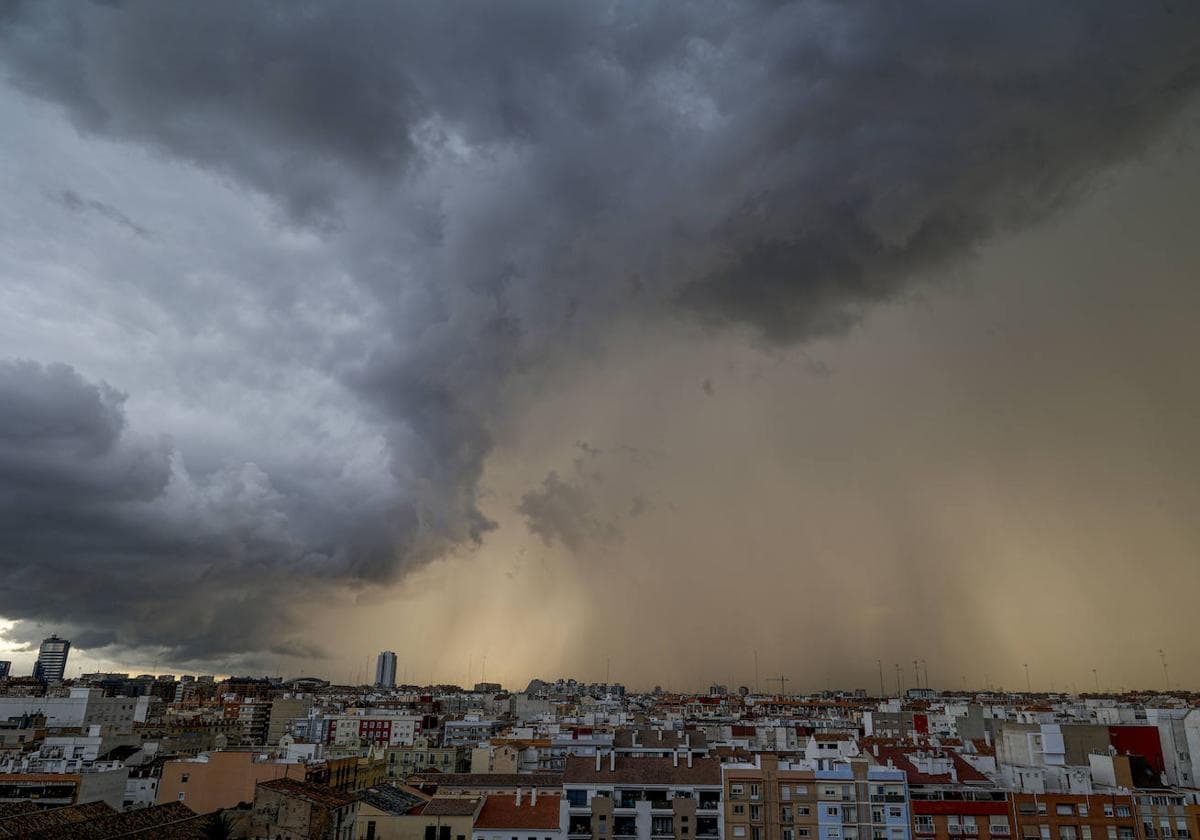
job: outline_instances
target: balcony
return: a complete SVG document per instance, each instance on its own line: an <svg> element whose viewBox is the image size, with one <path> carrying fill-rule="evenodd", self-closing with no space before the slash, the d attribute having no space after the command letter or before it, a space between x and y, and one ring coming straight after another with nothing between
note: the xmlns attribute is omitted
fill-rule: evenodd
<svg viewBox="0 0 1200 840"><path fill-rule="evenodd" d="M960 836L963 832L963 826L959 824L950 823L947 827L948 833L952 836Z"/></svg>
<svg viewBox="0 0 1200 840"><path fill-rule="evenodd" d="M969 836L979 836L979 829L977 825L963 825L963 834Z"/></svg>
<svg viewBox="0 0 1200 840"><path fill-rule="evenodd" d="M1010 827L1006 824L1004 825L993 825L989 826L989 834L994 837L1006 837L1010 836Z"/></svg>
<svg viewBox="0 0 1200 840"><path fill-rule="evenodd" d="M914 832L919 835L933 836L936 832L936 828L931 824L926 825L917 825Z"/></svg>

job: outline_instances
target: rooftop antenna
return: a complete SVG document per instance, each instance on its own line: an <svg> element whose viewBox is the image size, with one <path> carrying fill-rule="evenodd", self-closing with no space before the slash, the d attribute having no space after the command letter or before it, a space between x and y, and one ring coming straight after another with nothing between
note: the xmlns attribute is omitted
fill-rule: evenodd
<svg viewBox="0 0 1200 840"><path fill-rule="evenodd" d="M754 657L755 679L755 693L758 694L759 692L759 676L758 655L757 650L754 650Z"/></svg>
<svg viewBox="0 0 1200 840"><path fill-rule="evenodd" d="M1167 661L1164 650L1159 648L1158 652L1162 665L1164 677L1164 681L1167 691L1170 691L1170 682Z"/></svg>
<svg viewBox="0 0 1200 840"><path fill-rule="evenodd" d="M1025 671L1027 686L1027 693L1032 693L1031 690L1029 667L1028 663L1024 663L1023 666Z"/></svg>
<svg viewBox="0 0 1200 840"><path fill-rule="evenodd" d="M897 698L901 698L902 691L901 668L898 662L894 664L896 681L896 694Z"/></svg>
<svg viewBox="0 0 1200 840"><path fill-rule="evenodd" d="M884 681L884 677L881 660L877 658L876 662L879 674L880 688L880 698L884 698L886 695L886 691Z"/></svg>
<svg viewBox="0 0 1200 840"><path fill-rule="evenodd" d="M919 668L918 660L914 659L912 662L914 669L915 682L915 686L919 689L921 686L921 678Z"/></svg>
<svg viewBox="0 0 1200 840"><path fill-rule="evenodd" d="M788 676L780 675L780 676L768 679L768 682L778 682L780 685L780 697L786 695L786 684L789 680Z"/></svg>
<svg viewBox="0 0 1200 840"><path fill-rule="evenodd" d="M921 661L924 676L925 687L928 691L929 687L928 669L927 664L927 660L923 659Z"/></svg>
<svg viewBox="0 0 1200 840"><path fill-rule="evenodd" d="M1094 679L1097 694L1101 693L1100 683L1098 677L1098 672L1096 668L1091 668Z"/></svg>

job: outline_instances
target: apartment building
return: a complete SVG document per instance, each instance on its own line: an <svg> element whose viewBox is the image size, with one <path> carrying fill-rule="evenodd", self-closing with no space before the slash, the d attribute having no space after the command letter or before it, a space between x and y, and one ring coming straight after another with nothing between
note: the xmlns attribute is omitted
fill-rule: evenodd
<svg viewBox="0 0 1200 840"><path fill-rule="evenodd" d="M723 770L726 794L725 827L727 840L911 840L910 809L905 775L901 770L872 764L863 756L843 760L813 759L785 762L768 755L756 755L752 763L727 764Z"/></svg>
<svg viewBox="0 0 1200 840"><path fill-rule="evenodd" d="M1193 790L1152 789L1135 791L1135 811L1140 823L1143 840L1189 840L1198 836L1197 818L1200 814L1200 792Z"/></svg>
<svg viewBox="0 0 1200 840"><path fill-rule="evenodd" d="M721 815L722 794L722 773L719 759L675 753L670 757L637 757L612 753L605 755L569 757L566 761L562 783L565 802L563 809L563 834L574 840L719 840L723 835Z"/></svg>
<svg viewBox="0 0 1200 840"><path fill-rule="evenodd" d="M905 774L901 770L871 764L867 758L860 757L842 761L822 761L816 775L820 840L912 840L908 790Z"/></svg>
<svg viewBox="0 0 1200 840"><path fill-rule="evenodd" d="M456 774L466 772L469 768L469 754L467 748L460 746L438 746L430 739L421 736L410 746L389 747L386 752L387 760L387 775L389 779L406 779L411 775L432 769L444 774Z"/></svg>
<svg viewBox="0 0 1200 840"><path fill-rule="evenodd" d="M795 764L781 760L775 755L761 754L755 756L754 763L725 764L722 772L725 803L724 816L724 837L734 840L814 840L819 836L819 807L817 799L816 776L811 764Z"/></svg>
<svg viewBox="0 0 1200 840"><path fill-rule="evenodd" d="M1010 797L1010 807L1018 840L1143 840L1140 834L1134 799L1128 795L1097 794L1087 795L1051 793L1044 794L1012 793Z"/></svg>
<svg viewBox="0 0 1200 840"><path fill-rule="evenodd" d="M913 834L916 840L1006 840L1014 835L1007 793L956 752L937 748L869 744L866 753L873 762L904 771L908 785L911 804Z"/></svg>

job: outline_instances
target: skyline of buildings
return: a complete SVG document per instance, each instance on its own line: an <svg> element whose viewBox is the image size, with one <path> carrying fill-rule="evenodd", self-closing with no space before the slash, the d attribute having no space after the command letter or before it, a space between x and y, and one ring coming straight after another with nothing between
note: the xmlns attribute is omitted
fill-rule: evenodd
<svg viewBox="0 0 1200 840"><path fill-rule="evenodd" d="M93 673L61 685L20 676L0 681L0 804L9 809L41 808L44 820L105 819L126 832L132 824L203 826L202 817L219 813L248 828L244 836L366 840L438 840L446 829L453 840L746 840L1193 840L1200 830L1200 695L1057 696L909 689L900 697L870 697L867 692L765 693L713 683L705 693L630 692L621 684L535 679L519 690L481 681L473 689L333 685L320 677L231 677ZM383 677L391 660L380 653Z"/></svg>

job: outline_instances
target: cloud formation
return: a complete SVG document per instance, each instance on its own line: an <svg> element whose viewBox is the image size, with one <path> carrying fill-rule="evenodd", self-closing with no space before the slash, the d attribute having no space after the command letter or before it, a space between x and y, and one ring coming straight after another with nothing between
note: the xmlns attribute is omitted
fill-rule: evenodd
<svg viewBox="0 0 1200 840"><path fill-rule="evenodd" d="M487 458L532 398L545 367L569 365L624 322L684 318L784 345L846 331L872 303L892 298L996 234L1027 227L1069 203L1111 165L1136 154L1192 96L1200 79L1200 9L1187 5L1109 2L1064 6L1041 3L945 3L495 4L213 5L16 3L0 30L0 63L19 91L54 104L93 142L145 149L183 170L195 166L278 208L282 245L240 253L238 234L170 254L179 239L142 243L136 268L149 279L183 255L217 266L165 291L146 281L155 327L168 322L196 352L180 372L192 404L219 401L229 382L248 395L275 387L282 370L352 416L320 425L292 409L283 435L268 423L222 440L162 422L161 439L136 439L125 426L122 395L67 368L12 361L3 369L8 406L0 446L22 482L4 489L0 552L12 583L0 593L0 615L76 623L92 645L166 646L177 659L270 650L282 644L268 615L306 597L311 582L386 582L491 530L478 487ZM579 544L580 499L553 473L521 503L532 530L545 539ZM89 208L133 231L159 222L69 184L55 190L72 214ZM350 475L321 449L359 436L384 442L386 477L368 465ZM105 606L72 613L68 579L85 583ZM120 289L125 277L95 269L93 284ZM179 194L167 212L191 218Z"/></svg>

